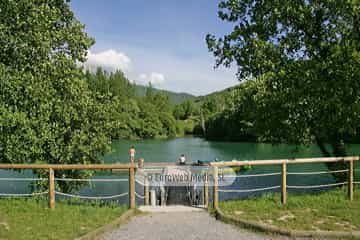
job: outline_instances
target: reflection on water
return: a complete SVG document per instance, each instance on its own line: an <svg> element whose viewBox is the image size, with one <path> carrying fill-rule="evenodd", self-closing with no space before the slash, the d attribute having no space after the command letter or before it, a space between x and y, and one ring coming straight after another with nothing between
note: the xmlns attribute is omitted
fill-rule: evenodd
<svg viewBox="0 0 360 240"><path fill-rule="evenodd" d="M321 153L318 148L314 145L307 147L297 147L294 145L284 144L274 145L266 143L245 143L223 142L210 142L200 138L192 137L186 137L177 139L163 140L143 140L137 141L121 140L113 142L113 148L112 152L103 157L104 163L128 162L128 149L131 145L135 145L137 158L143 157L146 162L173 162L177 160L181 154L186 154L188 161L196 162L198 160L211 161L217 159L224 161L234 160L285 159L308 157L321 157ZM83 195L98 196L106 196L115 195L128 191L128 182L98 182L89 187L83 188L79 193ZM280 176L267 176L269 177L245 178L240 178L229 188L240 189L246 189L278 185L280 184ZM308 176L289 176L288 185L323 184L333 182L331 175L325 174L326 175ZM22 193L31 192L28 183L24 182L18 182L0 181L0 193ZM306 165L289 165L288 171L318 171L327 170L324 164L308 164ZM246 174L250 174L281 171L279 166L257 166L246 172ZM15 177L32 177L31 172L17 172L0 170L0 178ZM94 178L127 178L127 173L118 173L114 174L106 173L102 173ZM249 193L220 193L221 199L249 196ZM356 155L360 155L360 145L349 145L349 154ZM142 193L144 188L140 185L136 184L137 192ZM127 196L118 200L121 202L127 202ZM138 197L139 202L143 201Z"/></svg>

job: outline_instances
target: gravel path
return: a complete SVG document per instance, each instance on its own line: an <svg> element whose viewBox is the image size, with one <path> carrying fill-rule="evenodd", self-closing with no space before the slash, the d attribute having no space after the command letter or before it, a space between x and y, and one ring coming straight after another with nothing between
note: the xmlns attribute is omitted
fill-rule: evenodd
<svg viewBox="0 0 360 240"><path fill-rule="evenodd" d="M243 230L216 220L206 212L173 212L169 213L154 213L137 216L131 219L129 223L124 225L117 229L105 234L102 239L105 240L167 240L217 240L221 239L232 240L246 240L279 239L289 239L284 237L264 235Z"/></svg>

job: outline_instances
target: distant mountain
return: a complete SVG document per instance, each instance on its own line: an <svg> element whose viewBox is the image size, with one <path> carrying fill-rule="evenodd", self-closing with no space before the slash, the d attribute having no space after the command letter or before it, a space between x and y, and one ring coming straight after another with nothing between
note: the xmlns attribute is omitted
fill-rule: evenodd
<svg viewBox="0 0 360 240"><path fill-rule="evenodd" d="M162 92L166 93L169 97L172 104L180 104L186 100L190 100L194 102L198 105L202 103L207 99L213 98L220 99L230 94L234 91L239 88L241 84L239 84L225 89L213 92L206 95L198 96L186 93L179 93L166 90L164 90L153 88L155 93L156 92ZM137 96L145 96L146 94L147 86L140 85L136 85L135 88L135 92Z"/></svg>
<svg viewBox="0 0 360 240"><path fill-rule="evenodd" d="M233 92L240 88L241 83L237 85L221 90L217 91L207 94L208 95L199 96L195 99L194 100L195 103L199 105L203 103L205 101L209 99L215 99L219 100L224 98L229 95Z"/></svg>
<svg viewBox="0 0 360 240"><path fill-rule="evenodd" d="M228 94L238 89L239 89L241 84L237 84L237 85L223 89L223 90L216 91L203 96L199 96L199 98L206 97L210 97L220 95Z"/></svg>
<svg viewBox="0 0 360 240"><path fill-rule="evenodd" d="M179 93L166 90L164 90L153 88L155 93L157 92L161 92L166 93L169 97L171 103L175 105L177 104L181 104L183 102L187 100L195 100L197 97L193 95L186 93ZM136 95L141 96L145 96L146 94L147 86L140 85L136 85L135 87L135 91Z"/></svg>

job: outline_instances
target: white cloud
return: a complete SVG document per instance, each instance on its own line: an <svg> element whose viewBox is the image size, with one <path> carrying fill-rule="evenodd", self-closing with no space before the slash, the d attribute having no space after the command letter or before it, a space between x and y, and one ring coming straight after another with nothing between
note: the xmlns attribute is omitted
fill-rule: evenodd
<svg viewBox="0 0 360 240"><path fill-rule="evenodd" d="M144 73L140 74L138 78L141 84L148 84L149 82L154 86L163 84L165 82L165 78L164 74L155 72L150 72L152 73L146 74Z"/></svg>
<svg viewBox="0 0 360 240"><path fill-rule="evenodd" d="M157 88L169 90L177 92L185 92L197 95L204 95L212 92L221 90L225 88L239 84L239 82L236 77L236 68L227 68L221 67L214 70L214 57L208 53L198 56L190 56L188 57L178 56L170 52L135 47L120 45L121 48L134 59L134 66L136 62L136 68L128 74L129 79L134 79L138 84L147 85L149 81L149 74L155 70L165 76L165 81L163 81L161 85L156 85Z"/></svg>
<svg viewBox="0 0 360 240"><path fill-rule="evenodd" d="M121 70L126 73L127 72L131 70L131 59L125 54L112 49L109 49L104 51L96 53L92 53L91 51L88 51L87 61L84 63L86 69L93 70L97 68L97 67L101 67L109 71Z"/></svg>
<svg viewBox="0 0 360 240"><path fill-rule="evenodd" d="M117 69L121 69L130 81L142 85L146 85L150 82L157 88L180 92L186 92L198 95L202 95L229 87L239 83L235 75L237 69L231 68L229 69L225 68L213 69L214 63L214 58L210 55L201 56L196 58L195 57L183 58L167 52L156 51L137 47L135 48L123 46L116 46L116 49L122 49L122 52L109 47L105 50L95 53L89 51L88 56L88 61L84 64L86 69L95 70L98 65L109 71L113 71Z"/></svg>

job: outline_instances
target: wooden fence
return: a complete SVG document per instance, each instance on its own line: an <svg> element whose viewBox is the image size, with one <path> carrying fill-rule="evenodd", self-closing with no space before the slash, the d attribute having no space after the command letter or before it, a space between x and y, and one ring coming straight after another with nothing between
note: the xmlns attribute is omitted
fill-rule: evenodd
<svg viewBox="0 0 360 240"><path fill-rule="evenodd" d="M360 156L351 156L349 157L339 157L317 158L307 158L293 159L271 160L265 160L243 161L219 162L211 162L210 164L213 168L214 181L213 188L213 207L218 208L219 198L218 170L218 168L223 167L249 166L279 165L281 165L281 202L286 205L287 199L287 176L288 174L287 169L287 165L292 164L301 164L318 163L341 162L348 162L347 176L348 196L349 200L353 200L354 194L354 161L360 161Z"/></svg>
<svg viewBox="0 0 360 240"><path fill-rule="evenodd" d="M51 209L55 209L55 171L58 170L128 170L129 175L128 179L129 185L129 208L133 209L136 207L135 194L135 172L137 168L137 164L131 163L126 164L0 164L0 169L9 169L7 170L16 169L41 169L48 170L48 186L49 206Z"/></svg>
<svg viewBox="0 0 360 240"><path fill-rule="evenodd" d="M350 157L315 158L288 159L276 160L233 161L229 162L211 162L210 165L212 167L213 175L213 206L218 208L219 196L219 181L218 176L220 167L251 166L281 165L281 185L281 202L286 205L287 199L287 175L290 174L287 170L287 165L292 164L327 163L330 162L348 162L348 169L346 170L348 177L347 182L349 199L353 201L354 193L354 161L360 161L360 156L354 156ZM55 206L55 171L58 170L128 170L129 194L129 208L134 209L136 206L135 175L138 165L133 163L128 163L126 164L44 164L0 164L0 169L41 169L48 170L48 185L49 207L54 210ZM149 181L145 175L143 184L144 188L144 204L149 205ZM208 181L204 182L203 193L203 204L208 207Z"/></svg>

